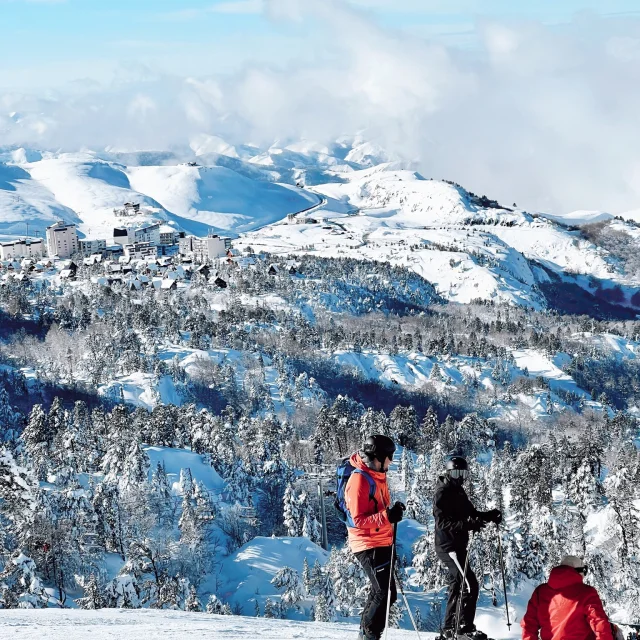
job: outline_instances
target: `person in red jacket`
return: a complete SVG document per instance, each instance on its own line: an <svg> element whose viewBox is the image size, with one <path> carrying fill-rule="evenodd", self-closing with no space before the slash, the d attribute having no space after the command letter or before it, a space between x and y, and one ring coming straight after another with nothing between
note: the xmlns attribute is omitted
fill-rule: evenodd
<svg viewBox="0 0 640 640"><path fill-rule="evenodd" d="M526 612L521 622L523 640L613 640L611 626L596 589L583 583L583 577L588 570L582 559L575 556L564 556L560 565L552 569L548 582L537 587L530 598Z"/></svg>
<svg viewBox="0 0 640 640"><path fill-rule="evenodd" d="M391 588L391 605L397 598L396 587L391 564L393 537L393 525L402 519L404 505L398 501L391 507L387 475L395 450L395 445L391 439L382 435L375 435L368 438L361 451L351 455L350 462L357 471L351 474L345 489L345 503L354 525L347 528L349 545L370 581L370 592L362 612L360 638L364 640L379 640L385 627L388 592ZM371 478L375 483L375 489L372 493Z"/></svg>

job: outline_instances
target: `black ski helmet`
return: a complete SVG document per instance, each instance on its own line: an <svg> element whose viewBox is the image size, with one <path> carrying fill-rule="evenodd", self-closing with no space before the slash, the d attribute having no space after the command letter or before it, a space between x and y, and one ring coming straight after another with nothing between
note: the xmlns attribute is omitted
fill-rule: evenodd
<svg viewBox="0 0 640 640"><path fill-rule="evenodd" d="M453 455L446 461L446 472L448 477L453 481L460 483L464 482L464 479L469 475L468 464L466 460L463 456Z"/></svg>
<svg viewBox="0 0 640 640"><path fill-rule="evenodd" d="M363 452L371 459L377 459L382 463L387 458L392 459L396 448L394 443L391 439L383 435L378 434L368 437L363 446Z"/></svg>
<svg viewBox="0 0 640 640"><path fill-rule="evenodd" d="M446 471L457 470L461 471L463 470L468 471L468 464L466 460L463 456L455 455L449 458L446 463Z"/></svg>

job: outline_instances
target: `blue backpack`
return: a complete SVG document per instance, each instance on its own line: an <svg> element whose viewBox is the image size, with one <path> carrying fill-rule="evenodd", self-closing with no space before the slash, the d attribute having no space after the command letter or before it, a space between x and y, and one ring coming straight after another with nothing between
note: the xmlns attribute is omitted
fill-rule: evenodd
<svg viewBox="0 0 640 640"><path fill-rule="evenodd" d="M345 503L345 490L350 477L354 473L360 474L367 479L369 486L369 499L375 502L377 512L378 503L375 497L376 489L376 484L374 479L366 472L353 466L350 461L350 457L346 457L340 461L337 467L337 482L336 497L334 504L338 517L347 527L354 528L355 526L354 522Z"/></svg>

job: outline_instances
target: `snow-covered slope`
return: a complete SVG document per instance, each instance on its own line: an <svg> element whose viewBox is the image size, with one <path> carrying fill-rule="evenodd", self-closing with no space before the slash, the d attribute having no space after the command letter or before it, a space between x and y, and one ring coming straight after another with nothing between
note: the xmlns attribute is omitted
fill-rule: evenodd
<svg viewBox="0 0 640 640"><path fill-rule="evenodd" d="M210 229L234 233L256 228L283 218L289 213L300 211L319 203L320 197L288 185L275 184L273 175L243 163L227 150L228 155L211 154L212 141L204 141L202 149L208 152L208 161L215 166L190 166L186 164L130 166L109 158L117 157L134 162L171 161L171 155L153 154L99 154L91 152L40 155L22 150L2 153L0 167L0 235L25 235L29 231L42 233L47 226L60 219L78 224L81 232L92 238L110 238L115 225L139 226L154 220L165 220L188 232L204 235ZM113 213L127 202L138 202L144 210L138 217L122 219ZM226 163L231 167L217 166Z"/></svg>
<svg viewBox="0 0 640 640"><path fill-rule="evenodd" d="M286 214L299 211L318 203L318 198L290 186L252 180L224 167L208 167L180 165L159 167L150 166L129 168L128 173L132 186L138 191L150 195L164 207L182 218L182 226L193 232L203 234L209 229L239 232L256 228L283 218Z"/></svg>
<svg viewBox="0 0 640 640"><path fill-rule="evenodd" d="M465 303L475 300L502 302L541 308L547 304L539 286L550 279L539 265L565 279L570 279L586 289L593 286L592 278L596 278L604 288L620 285L625 293L627 304L640 285L640 279L612 266L614 262L606 252L554 220L515 209L502 208L496 203L469 193L454 183L425 179L414 171L400 170L393 164L385 164L340 175L341 181L314 186L314 190L328 198L321 224L266 227L246 237L246 243L253 247L281 253L295 253L303 250L326 256L340 255L388 261L409 267L437 286L439 293L450 300ZM357 210L359 215L344 215L344 210Z"/></svg>
<svg viewBox="0 0 640 640"><path fill-rule="evenodd" d="M0 234L15 235L25 234L29 231L40 230L62 218L70 222L79 222L79 219L73 210L56 200L54 193L49 190L47 186L32 179L31 175L23 167L0 163Z"/></svg>
<svg viewBox="0 0 640 640"><path fill-rule="evenodd" d="M343 640L357 637L357 626L337 623L325 624L235 616L224 616L174 611L143 609L103 609L96 611L83 611L63 609L28 610L13 609L0 611L0 627L4 638L18 638L22 640L116 640L137 640L141 638L171 640L189 640L195 638L209 638L213 640L294 640ZM415 632L403 631L394 629L389 632L389 640L408 640L415 637ZM432 640L436 634L422 633L421 637Z"/></svg>
<svg viewBox="0 0 640 640"><path fill-rule="evenodd" d="M137 226L152 220L164 220L183 230L204 236L210 229L233 235L248 233L237 244L278 253L312 252L324 256L362 257L407 266L435 284L443 297L463 304L478 300L545 308L549 302L544 293L554 280L566 281L608 301L607 288L620 287L623 295L615 294L616 304L632 306L640 287L640 276L601 246L594 245L575 227L611 219L610 214L594 211L579 211L563 215L533 214L474 195L452 182L426 179L396 162L377 146L359 136L342 138L331 145L306 140L279 142L262 149L252 145L232 144L215 135L204 134L194 137L187 146L169 151L118 151L51 153L22 149L0 149L0 221L0 235L18 235L39 232L57 218L76 222L87 236L109 238L115 225ZM281 225L287 214L304 211L322 201L322 208L310 214L319 224ZM121 219L112 212L128 201L140 202L144 211L135 218ZM609 224L636 241L640 234L632 223L615 220ZM300 189L294 185L316 185Z"/></svg>

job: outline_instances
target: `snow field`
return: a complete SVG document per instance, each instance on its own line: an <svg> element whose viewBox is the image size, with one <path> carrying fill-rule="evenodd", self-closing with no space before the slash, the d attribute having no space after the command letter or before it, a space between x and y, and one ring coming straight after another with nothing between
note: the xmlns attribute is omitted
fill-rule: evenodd
<svg viewBox="0 0 640 640"><path fill-rule="evenodd" d="M224 616L174 611L112 609L88 611L51 609L27 611L15 609L0 611L0 627L3 638L26 640L134 640L140 639L187 640L193 638L209 638L217 640L342 640L349 638L355 640L359 628L351 624L320 624L304 622L235 616ZM415 632L392 629L389 633L389 640L408 640L415 637ZM421 637L427 640L434 640L435 634L421 633Z"/></svg>

